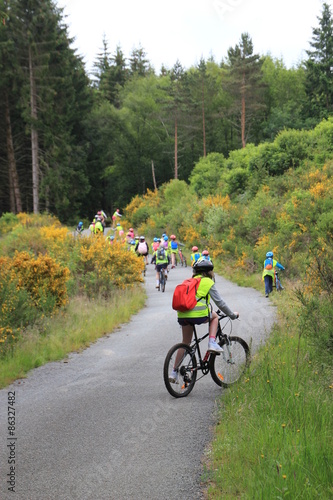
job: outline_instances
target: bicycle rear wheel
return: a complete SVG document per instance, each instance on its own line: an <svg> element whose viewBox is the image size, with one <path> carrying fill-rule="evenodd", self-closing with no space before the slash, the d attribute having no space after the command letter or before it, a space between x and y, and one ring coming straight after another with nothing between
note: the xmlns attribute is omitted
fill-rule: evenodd
<svg viewBox="0 0 333 500"><path fill-rule="evenodd" d="M195 384L197 376L197 361L194 353L188 345L183 343L180 343L173 346L166 355L163 372L165 385L169 393L176 398L186 397L192 390ZM169 380L174 369L177 373L177 379L174 381Z"/></svg>
<svg viewBox="0 0 333 500"><path fill-rule="evenodd" d="M165 277L164 270L162 269L161 268L160 275L160 290L163 292L165 292L165 280L166 282Z"/></svg>
<svg viewBox="0 0 333 500"><path fill-rule="evenodd" d="M228 337L227 341L225 337L219 343L223 349L223 353L219 355L212 353L210 356L209 363L211 375L215 383L220 386L227 387L238 381L250 364L250 351L246 342L242 339L238 337Z"/></svg>

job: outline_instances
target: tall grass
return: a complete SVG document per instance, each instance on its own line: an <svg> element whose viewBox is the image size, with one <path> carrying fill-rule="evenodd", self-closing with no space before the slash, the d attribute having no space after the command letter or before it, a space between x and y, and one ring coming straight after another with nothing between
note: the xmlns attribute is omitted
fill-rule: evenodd
<svg viewBox="0 0 333 500"><path fill-rule="evenodd" d="M208 486L207 493L208 499L251 498L274 499L289 498L296 499L333 498L333 401L332 394L333 384L331 367L316 355L308 338L298 333L298 311L293 295L278 296L279 308L282 313L279 322L274 328L269 340L263 348L255 355L248 373L240 383L223 394L215 438L208 456L208 467L205 479Z"/></svg>
<svg viewBox="0 0 333 500"><path fill-rule="evenodd" d="M113 330L121 324L127 322L131 316L140 310L143 306L146 298L139 284L138 287L115 292L110 299L89 300L80 296L72 299L67 309L49 318L29 329L23 340L16 345L12 352L1 360L0 371L0 389L18 378L25 377L28 371L51 361L63 359L68 353L82 349L99 338Z"/></svg>

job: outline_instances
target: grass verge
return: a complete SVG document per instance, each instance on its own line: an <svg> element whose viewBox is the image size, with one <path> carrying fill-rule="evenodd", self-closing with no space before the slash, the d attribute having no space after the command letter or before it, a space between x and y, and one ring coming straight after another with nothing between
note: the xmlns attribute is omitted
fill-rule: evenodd
<svg viewBox="0 0 333 500"><path fill-rule="evenodd" d="M43 322L42 326L33 328L26 332L23 338L15 346L14 351L1 360L0 371L0 388L5 387L18 378L24 378L29 370L45 364L50 361L62 360L68 353L84 348L104 335L111 332L120 325L129 321L130 317L143 307L146 297L139 285L138 287L115 293L110 300L89 300L80 296L73 299L65 311Z"/></svg>
<svg viewBox="0 0 333 500"><path fill-rule="evenodd" d="M298 333L297 326L298 312L291 295L283 294L274 298L280 309L279 321L266 344L254 357L248 373L244 379L223 394L219 411L219 420L212 445L207 454L207 467L204 479L207 486L207 499L255 498L272 499L292 498L296 499L333 498L333 446L332 431L333 427L332 374L331 360L323 354L320 360L315 356L310 341Z"/></svg>

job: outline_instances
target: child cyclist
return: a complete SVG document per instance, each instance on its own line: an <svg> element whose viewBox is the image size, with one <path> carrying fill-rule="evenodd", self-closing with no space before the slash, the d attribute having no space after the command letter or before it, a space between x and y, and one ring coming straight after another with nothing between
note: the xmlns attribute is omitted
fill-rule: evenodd
<svg viewBox="0 0 333 500"><path fill-rule="evenodd" d="M285 270L284 266L282 265L277 261L273 258L274 256L272 251L270 251L266 253L266 258L264 262L264 268L262 276L263 281L264 279L265 287L265 295L267 299L269 295L273 290L273 284L275 267L279 268L277 269Z"/></svg>
<svg viewBox="0 0 333 500"><path fill-rule="evenodd" d="M200 257L193 265L193 278L201 278L196 294L197 304L192 310L184 312L177 311L178 321L182 328L183 343L190 344L193 336L193 325L197 325L209 323L209 330L208 351L220 354L224 350L216 343L216 336L218 325L218 317L216 312L211 310L210 303L211 298L220 310L232 319L238 319L239 313L231 310L219 293L214 282L213 264L211 260L207 261L204 257ZM169 379L171 383L178 383L178 377L177 366L180 360L182 354L181 350L178 350L174 368L171 373Z"/></svg>
<svg viewBox="0 0 333 500"><path fill-rule="evenodd" d="M176 240L176 236L172 234L170 237L170 243L169 250L171 254L171 267L172 269L175 268L176 262L176 256L178 253L178 243Z"/></svg>
<svg viewBox="0 0 333 500"><path fill-rule="evenodd" d="M163 269L164 269L166 279L167 277L167 268L170 262L170 258L168 255L167 251L164 247L162 242L161 242L159 247L158 248L154 253L151 262L152 264L156 263L156 289L160 290L159 289L159 274L162 268Z"/></svg>
<svg viewBox="0 0 333 500"><path fill-rule="evenodd" d="M192 248L191 259L191 264L192 268L194 264L201 256L201 254L198 250L198 248L197 246L193 246Z"/></svg>
<svg viewBox="0 0 333 500"><path fill-rule="evenodd" d="M144 236L140 236L138 241L135 247L135 251L140 257L140 255L144 257L146 264L147 265L148 265L148 261L149 247L147 242L146 241Z"/></svg>

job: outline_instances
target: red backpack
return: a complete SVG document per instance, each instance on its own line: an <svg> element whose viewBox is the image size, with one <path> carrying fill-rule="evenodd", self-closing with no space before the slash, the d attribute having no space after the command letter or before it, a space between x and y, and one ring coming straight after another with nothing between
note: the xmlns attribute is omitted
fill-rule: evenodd
<svg viewBox="0 0 333 500"><path fill-rule="evenodd" d="M191 278L183 281L181 284L177 285L174 291L172 303L172 308L177 311L184 312L192 310L197 304L196 295L201 279L202 278Z"/></svg>

